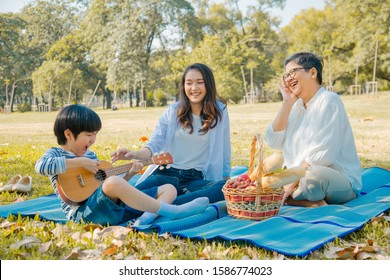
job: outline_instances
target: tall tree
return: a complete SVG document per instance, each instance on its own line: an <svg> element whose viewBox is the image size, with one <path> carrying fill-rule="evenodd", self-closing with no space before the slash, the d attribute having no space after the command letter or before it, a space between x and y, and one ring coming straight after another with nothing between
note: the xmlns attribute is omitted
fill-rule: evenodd
<svg viewBox="0 0 390 280"><path fill-rule="evenodd" d="M4 86L5 91L1 90L4 94L0 94L0 96L4 97L2 104L9 106L12 113L13 109L14 99L16 93L16 89L25 87L30 83L26 83L28 80L31 73L31 68L33 65L33 58L35 54L34 49L29 48L28 43L28 39L26 35L26 31L27 23L16 14L9 13L7 14L0 14L0 79L2 87Z"/></svg>

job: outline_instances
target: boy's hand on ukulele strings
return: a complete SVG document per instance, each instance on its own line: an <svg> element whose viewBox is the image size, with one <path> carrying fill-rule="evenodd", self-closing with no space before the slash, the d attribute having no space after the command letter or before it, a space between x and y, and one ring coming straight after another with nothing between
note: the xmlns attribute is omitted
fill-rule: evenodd
<svg viewBox="0 0 390 280"><path fill-rule="evenodd" d="M79 159L82 159L82 167L87 170L95 174L99 171L100 162L95 160L90 159L83 157Z"/></svg>

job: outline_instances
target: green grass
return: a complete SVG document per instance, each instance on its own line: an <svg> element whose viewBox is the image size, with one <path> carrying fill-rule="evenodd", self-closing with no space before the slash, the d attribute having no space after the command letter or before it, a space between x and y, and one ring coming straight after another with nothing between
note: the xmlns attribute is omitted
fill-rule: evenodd
<svg viewBox="0 0 390 280"><path fill-rule="evenodd" d="M0 218L0 259L222 259L276 259L287 258L276 253L258 248L244 242L209 241L192 241L173 237L167 234L159 237L155 234L145 234L121 227L115 228L116 235L106 234L99 228L95 229L88 225L69 223L62 225L38 219L11 216L6 219ZM0 114L0 182L6 184L11 177L17 174L33 176L33 187L31 193L27 195L6 192L0 194L0 205L12 203L19 199L27 200L54 193L47 177L35 174L34 165L36 161L50 146L57 146L52 129L54 120L58 112L41 113L33 112L22 113L16 112L11 114ZM390 92L382 92L376 97L366 96L342 96L351 122L362 167L378 166L390 170L390 145L388 140L390 136L389 124L390 116ZM130 109L120 107L118 111L96 109L103 121L103 129L99 132L97 143L92 147L102 160L110 160L110 153L121 147L137 149L144 144L138 139L142 136L150 136L164 108ZM229 105L232 148L232 165L249 165L250 145L253 135L259 131L263 133L266 127L273 119L281 103L264 103L260 104ZM303 259L319 259L336 258L337 256L329 257L330 252L340 248L347 248L368 243L373 245L375 252L365 257L375 259L390 258L390 232L388 212L382 217L372 220L359 230L328 244ZM273 151L265 146L265 155L269 154Z"/></svg>

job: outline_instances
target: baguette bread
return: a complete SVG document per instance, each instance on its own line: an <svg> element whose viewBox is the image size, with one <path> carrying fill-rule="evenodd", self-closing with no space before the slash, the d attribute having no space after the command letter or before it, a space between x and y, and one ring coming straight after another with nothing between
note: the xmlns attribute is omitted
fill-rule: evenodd
<svg viewBox="0 0 390 280"><path fill-rule="evenodd" d="M284 162L284 158L282 154L280 153L274 153L269 156L265 159L263 161L263 166L262 175L265 176L270 174L276 171L277 170L282 168ZM260 166L259 164L252 172L248 177L252 180L257 180L257 176Z"/></svg>
<svg viewBox="0 0 390 280"><path fill-rule="evenodd" d="M262 177L262 186L263 190L267 190L272 189L279 188L299 180L300 179L305 176L306 171L304 168L298 167L292 167L292 168L284 170L279 173L270 174L270 175Z"/></svg>
<svg viewBox="0 0 390 280"><path fill-rule="evenodd" d="M274 153L272 154L263 160L263 176L273 173L279 169L281 169L283 165L284 161L284 157L283 157L282 153Z"/></svg>

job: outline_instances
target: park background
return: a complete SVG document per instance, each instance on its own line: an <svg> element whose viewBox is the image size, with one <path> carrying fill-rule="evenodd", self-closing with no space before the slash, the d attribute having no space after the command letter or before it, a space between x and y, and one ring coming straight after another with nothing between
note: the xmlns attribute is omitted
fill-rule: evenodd
<svg viewBox="0 0 390 280"><path fill-rule="evenodd" d="M389 30L390 5L384 1L325 1L324 8L303 10L286 23L271 13L274 9L292 1L250 1L253 5L241 10L243 1L85 1L52 1L30 1L17 13L0 13L0 106L4 113L0 115L0 183L6 184L11 177L17 174L33 176L33 188L30 194L0 193L0 205L8 204L52 194L53 190L48 179L35 173L34 165L45 150L56 144L52 129L54 120L59 108L69 103L83 103L94 108L102 118L103 126L93 150L103 159L109 160L110 153L120 147L137 149L145 145L166 105L175 100L182 71L189 63L197 61L208 64L214 70L219 92L227 101L231 120L232 165L248 165L250 156L250 143L255 132L263 132L274 116L280 104L277 82L283 72L283 61L288 54L297 51L313 51L324 58L324 86L339 93L343 100L353 128L362 168L374 166L390 169L389 122L390 116L389 73L390 69ZM132 231L116 242L109 236L97 241L92 238L93 226L73 224L60 225L35 218L10 217L1 219L0 259L289 259L288 257L243 243L195 241L191 242L168 236L147 235ZM369 222L362 228L315 251L303 259L389 259L390 237L389 212ZM265 146L265 153L269 154L273 151Z"/></svg>
<svg viewBox="0 0 390 280"><path fill-rule="evenodd" d="M353 1L341 0L325 1L322 9L309 8L300 12L286 25L274 12L283 8L287 1L281 0L237 1L187 1L181 0L159 1L99 1L73 0L29 1L18 13L1 13L0 76L0 106L5 112L22 111L50 111L72 103L82 103L95 107L111 108L115 106L138 107L164 106L176 99L181 73L189 63L202 62L209 65L214 71L219 94L230 103L280 101L277 83L278 78L283 72L283 61L287 55L297 51L313 51L324 59L324 86L340 94L375 93L389 88L390 72L389 41L390 4L386 1Z"/></svg>

